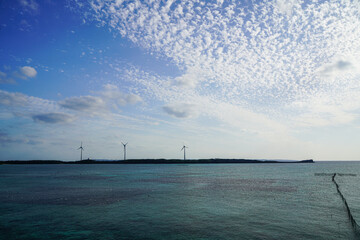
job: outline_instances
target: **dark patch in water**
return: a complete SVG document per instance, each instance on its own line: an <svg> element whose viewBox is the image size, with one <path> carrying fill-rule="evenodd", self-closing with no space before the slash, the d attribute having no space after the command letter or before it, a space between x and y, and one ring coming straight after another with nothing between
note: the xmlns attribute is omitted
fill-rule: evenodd
<svg viewBox="0 0 360 240"><path fill-rule="evenodd" d="M277 192L295 192L297 188L290 186L281 186L275 185L278 181L274 179L225 179L225 181L221 180L222 181L213 181L209 184L205 186L204 187L204 188L214 190L222 190L226 189L231 190L250 191L254 191Z"/></svg>
<svg viewBox="0 0 360 240"><path fill-rule="evenodd" d="M282 186L274 185L281 180L275 179L252 179L230 178L213 178L191 177L160 177L156 178L146 179L141 179L137 181L144 182L156 183L165 184L200 184L202 189L213 190L231 190L254 191L260 191L283 192L294 192L297 190L296 187L284 185ZM281 179L282 183L285 182Z"/></svg>
<svg viewBox="0 0 360 240"><path fill-rule="evenodd" d="M0 201L3 202L13 203L30 204L35 204L66 205L70 206L73 205L79 206L86 205L105 205L114 203L141 195L146 194L148 191L135 189L129 190L121 190L106 188L82 188L60 187L54 188L38 188L20 192L16 192L4 191L0 192Z"/></svg>
<svg viewBox="0 0 360 240"><path fill-rule="evenodd" d="M56 176L55 178L71 180L103 180L111 179L112 177L107 176L95 175L87 175L79 174L81 175L77 175L61 176Z"/></svg>

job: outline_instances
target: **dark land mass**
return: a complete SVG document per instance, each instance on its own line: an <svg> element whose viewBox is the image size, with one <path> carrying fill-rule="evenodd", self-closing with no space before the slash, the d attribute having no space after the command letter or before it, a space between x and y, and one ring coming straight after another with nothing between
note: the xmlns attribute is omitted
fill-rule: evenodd
<svg viewBox="0 0 360 240"><path fill-rule="evenodd" d="M315 163L312 159L307 160L295 161L289 161L267 160L260 160L238 159L222 159L217 158L213 159L191 159L187 160L171 159L143 159L121 160L90 160L92 159L77 161L71 161L49 160L18 160L0 161L0 164L222 164L243 163L256 163L260 164L261 163L265 164L272 163Z"/></svg>

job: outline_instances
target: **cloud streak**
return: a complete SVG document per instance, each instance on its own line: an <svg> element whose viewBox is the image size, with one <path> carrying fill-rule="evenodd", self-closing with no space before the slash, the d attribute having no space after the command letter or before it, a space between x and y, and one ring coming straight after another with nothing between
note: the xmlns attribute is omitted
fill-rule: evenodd
<svg viewBox="0 0 360 240"><path fill-rule="evenodd" d="M59 105L67 109L83 112L97 113L103 110L105 106L105 103L101 98L93 96L84 96L80 97L74 97L66 99L63 101L59 102Z"/></svg>
<svg viewBox="0 0 360 240"><path fill-rule="evenodd" d="M195 105L189 104L174 104L176 105L171 105L163 106L163 110L168 114L177 118L188 118L193 116L196 114L195 109Z"/></svg>
<svg viewBox="0 0 360 240"><path fill-rule="evenodd" d="M27 96L23 94L19 93L13 93L1 90L0 91L0 105L7 106L23 106L27 104Z"/></svg>
<svg viewBox="0 0 360 240"><path fill-rule="evenodd" d="M0 84L13 84L15 83L14 79L8 77L6 73L5 72L1 72L0 70Z"/></svg>
<svg viewBox="0 0 360 240"><path fill-rule="evenodd" d="M42 114L37 114L32 116L33 120L36 122L53 124L64 123L68 123L74 120L74 119L71 115L63 113L46 113Z"/></svg>

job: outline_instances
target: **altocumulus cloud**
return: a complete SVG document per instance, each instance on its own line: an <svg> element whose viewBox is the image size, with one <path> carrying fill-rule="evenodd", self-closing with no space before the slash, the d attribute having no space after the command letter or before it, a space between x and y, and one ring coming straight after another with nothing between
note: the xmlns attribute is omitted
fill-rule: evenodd
<svg viewBox="0 0 360 240"><path fill-rule="evenodd" d="M45 113L43 114L37 114L32 116L33 120L36 122L49 123L53 124L60 123L67 123L73 121L74 119L71 115L64 113Z"/></svg>
<svg viewBox="0 0 360 240"><path fill-rule="evenodd" d="M265 112L271 118L279 119L281 115L286 123L288 114L283 107L316 96L331 96L341 108L346 109L349 103L342 96L357 96L360 83L357 79L356 63L348 59L359 59L359 43L358 38L360 33L359 8L358 1L299 1L295 0L259 1L168 1L163 4L158 1L111 1L95 0L81 5L85 12L84 17L88 20L93 20L116 31L137 45L159 55L170 59L184 72L178 77L173 79L174 85L187 88L171 88L164 86L164 82L155 77L149 78L131 79L143 86L145 92L164 102L179 102L190 94L198 98L206 98L221 105L230 102L234 105L255 112ZM162 107L168 114L178 117L188 117L188 111L171 106ZM333 73L342 73L329 81L325 81L321 75L325 75L324 69ZM198 109L204 112L205 106ZM295 115L294 121L300 119ZM288 109L293 112L299 109Z"/></svg>

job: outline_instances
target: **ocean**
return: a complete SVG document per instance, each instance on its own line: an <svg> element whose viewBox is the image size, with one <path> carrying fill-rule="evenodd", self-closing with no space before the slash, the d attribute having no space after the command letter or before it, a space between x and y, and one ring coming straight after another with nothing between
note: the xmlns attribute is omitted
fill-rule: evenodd
<svg viewBox="0 0 360 240"><path fill-rule="evenodd" d="M317 162L293 164L286 163L272 164L148 164L125 165L120 164L66 165L61 164L47 165L0 165L0 239L136 239L328 239L360 239L357 227L351 224L347 211L332 179L331 173L339 173L335 178L355 220L360 223L360 188L358 184L360 175L360 162Z"/></svg>

